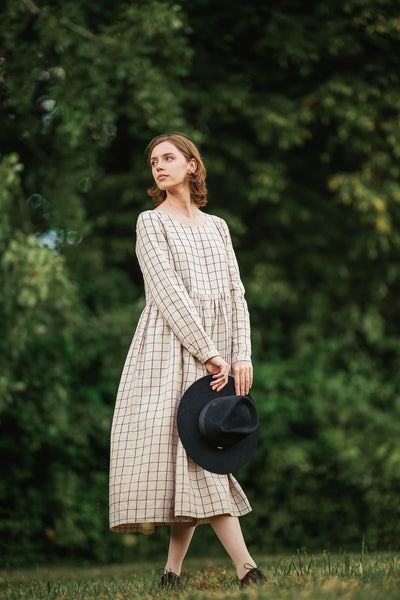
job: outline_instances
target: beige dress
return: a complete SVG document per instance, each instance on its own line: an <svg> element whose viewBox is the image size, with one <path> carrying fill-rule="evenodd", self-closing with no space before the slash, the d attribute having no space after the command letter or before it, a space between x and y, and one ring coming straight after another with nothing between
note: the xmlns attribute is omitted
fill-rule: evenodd
<svg viewBox="0 0 400 600"><path fill-rule="evenodd" d="M197 379L207 374L204 364L211 357L219 354L230 364L238 360L250 360L250 328L248 311L237 263L226 223L219 217L206 215L203 226L184 226L166 213L149 209L139 215L136 229L137 233L136 252L144 278L146 305L142 313L125 362L118 390L111 435L110 486L110 527L113 531L153 533L155 526L176 522L205 523L213 516L223 514L242 516L252 509L245 495L234 476L211 473L196 465L187 455L180 441L176 427L176 412L183 393Z"/></svg>

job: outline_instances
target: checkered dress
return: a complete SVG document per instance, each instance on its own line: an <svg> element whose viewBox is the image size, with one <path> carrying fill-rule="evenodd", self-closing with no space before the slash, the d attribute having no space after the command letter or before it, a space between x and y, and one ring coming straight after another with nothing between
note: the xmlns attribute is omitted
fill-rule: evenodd
<svg viewBox="0 0 400 600"><path fill-rule="evenodd" d="M230 364L239 360L250 360L250 324L243 288L227 225L220 217L205 214L205 224L198 226L185 226L161 211L149 210L140 214L137 221L136 252L144 278L146 305L142 313L125 362L118 390L111 435L110 490L110 526L113 531L152 533L156 525L184 522L195 524L208 522L211 516L226 514L241 516L252 510L243 491L233 476L211 473L198 466L187 455L180 441L176 426L176 412L183 393L197 379L207 374L204 364L211 356L220 355Z"/></svg>

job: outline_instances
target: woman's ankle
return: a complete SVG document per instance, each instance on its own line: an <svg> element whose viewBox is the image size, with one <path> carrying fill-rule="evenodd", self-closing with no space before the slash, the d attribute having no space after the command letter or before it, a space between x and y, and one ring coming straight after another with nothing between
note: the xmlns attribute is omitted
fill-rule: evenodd
<svg viewBox="0 0 400 600"><path fill-rule="evenodd" d="M250 570L254 568L257 568L257 564L252 558L246 562L242 562L239 564L235 565L237 575L239 580L243 579L243 578L248 572Z"/></svg>
<svg viewBox="0 0 400 600"><path fill-rule="evenodd" d="M181 572L181 569L182 565L175 564L171 562L168 562L164 568L164 573L172 572L173 573L178 576L180 576Z"/></svg>

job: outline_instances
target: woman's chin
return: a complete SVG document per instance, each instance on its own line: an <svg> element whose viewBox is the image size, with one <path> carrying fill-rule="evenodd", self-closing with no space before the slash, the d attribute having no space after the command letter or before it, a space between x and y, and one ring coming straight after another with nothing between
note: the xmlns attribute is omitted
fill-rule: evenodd
<svg viewBox="0 0 400 600"><path fill-rule="evenodd" d="M164 190L168 188L168 183L167 185L165 181L157 181L156 183L157 187L161 190Z"/></svg>

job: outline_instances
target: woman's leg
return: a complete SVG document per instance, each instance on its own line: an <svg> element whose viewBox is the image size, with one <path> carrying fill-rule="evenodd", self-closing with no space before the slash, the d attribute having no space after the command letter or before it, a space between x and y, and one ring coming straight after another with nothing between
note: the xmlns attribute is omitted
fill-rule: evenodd
<svg viewBox="0 0 400 600"><path fill-rule="evenodd" d="M223 546L228 553L235 565L238 578L242 579L250 569L257 566L253 558L249 553L244 539L238 517L233 517L229 515L221 515L211 518L210 523Z"/></svg>
<svg viewBox="0 0 400 600"><path fill-rule="evenodd" d="M171 525L170 542L167 562L165 568L165 572L171 571L179 576L181 572L182 563L186 554L196 526L189 525L184 523L175 523Z"/></svg>

